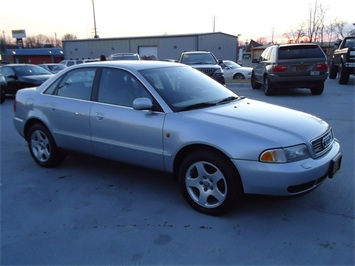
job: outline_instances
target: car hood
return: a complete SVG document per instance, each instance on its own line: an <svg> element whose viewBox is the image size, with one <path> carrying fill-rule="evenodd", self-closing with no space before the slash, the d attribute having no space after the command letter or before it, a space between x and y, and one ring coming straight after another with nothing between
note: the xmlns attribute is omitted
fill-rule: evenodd
<svg viewBox="0 0 355 266"><path fill-rule="evenodd" d="M330 127L326 122L312 115L298 111L250 99L241 100L213 107L180 113L187 116L194 121L189 121L198 125L206 130L219 134L223 132L221 136L231 143L237 138L239 145L246 145L240 143L247 142L253 141L256 146L260 147L265 146L269 148L274 147L283 147L295 145L302 143L308 143L322 134ZM215 135L215 138L219 136Z"/></svg>
<svg viewBox="0 0 355 266"><path fill-rule="evenodd" d="M202 68L200 69L205 68L219 68L221 67L217 64L190 64L188 65L197 69Z"/></svg>
<svg viewBox="0 0 355 266"><path fill-rule="evenodd" d="M42 83L53 76L52 74L45 74L43 75L32 75L19 77L19 80L23 82L33 83L36 84L40 84Z"/></svg>

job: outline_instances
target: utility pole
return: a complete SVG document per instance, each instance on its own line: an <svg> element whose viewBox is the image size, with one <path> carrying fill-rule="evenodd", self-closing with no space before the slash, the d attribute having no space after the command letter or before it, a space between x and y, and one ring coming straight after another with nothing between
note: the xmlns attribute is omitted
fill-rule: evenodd
<svg viewBox="0 0 355 266"><path fill-rule="evenodd" d="M94 0L92 0L93 13L94 25L94 38L99 38L99 36L97 34L96 22L95 13Z"/></svg>
<svg viewBox="0 0 355 266"><path fill-rule="evenodd" d="M214 14L213 19L213 32L215 32L215 28L216 18Z"/></svg>
<svg viewBox="0 0 355 266"><path fill-rule="evenodd" d="M273 45L274 41L274 26L272 29L272 38L271 42Z"/></svg>

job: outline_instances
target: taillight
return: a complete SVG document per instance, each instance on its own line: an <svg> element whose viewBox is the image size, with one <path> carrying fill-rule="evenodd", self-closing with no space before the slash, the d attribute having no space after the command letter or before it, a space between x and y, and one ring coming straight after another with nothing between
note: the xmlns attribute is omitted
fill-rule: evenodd
<svg viewBox="0 0 355 266"><path fill-rule="evenodd" d="M326 71L328 69L328 65L325 63L318 63L316 66L316 68L317 70L321 70Z"/></svg>
<svg viewBox="0 0 355 266"><path fill-rule="evenodd" d="M286 65L275 65L277 66L273 66L272 69L273 72L282 72L286 71L287 67Z"/></svg>

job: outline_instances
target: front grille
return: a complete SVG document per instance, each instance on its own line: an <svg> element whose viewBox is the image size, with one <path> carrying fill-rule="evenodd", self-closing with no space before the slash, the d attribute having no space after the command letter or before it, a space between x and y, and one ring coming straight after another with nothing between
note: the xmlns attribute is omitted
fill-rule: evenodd
<svg viewBox="0 0 355 266"><path fill-rule="evenodd" d="M200 68L197 70L199 70L205 74L209 76L212 76L215 70L214 68Z"/></svg>
<svg viewBox="0 0 355 266"><path fill-rule="evenodd" d="M311 142L314 154L318 157L325 153L331 148L334 141L334 137L332 129L329 129L329 130Z"/></svg>
<svg viewBox="0 0 355 266"><path fill-rule="evenodd" d="M326 178L327 177L326 175L322 177L312 181L302 184L288 187L287 189L290 194L294 194L301 193L308 191L315 188L321 184Z"/></svg>

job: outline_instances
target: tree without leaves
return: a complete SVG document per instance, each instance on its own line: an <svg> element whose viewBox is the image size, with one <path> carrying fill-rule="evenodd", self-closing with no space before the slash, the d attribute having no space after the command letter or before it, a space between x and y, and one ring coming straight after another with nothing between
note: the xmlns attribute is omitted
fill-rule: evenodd
<svg viewBox="0 0 355 266"><path fill-rule="evenodd" d="M76 40L77 38L78 37L74 34L66 34L62 37L62 41L71 40Z"/></svg>
<svg viewBox="0 0 355 266"><path fill-rule="evenodd" d="M301 22L299 26L300 27L294 30L292 29L288 32L283 34L289 41L287 42L292 43L299 43L303 41L303 37L307 36L306 35L305 28L305 23L303 22Z"/></svg>
<svg viewBox="0 0 355 266"><path fill-rule="evenodd" d="M325 24L325 20L326 14L328 7L323 6L319 0L315 0L313 4L309 3L309 8L308 19L300 23L298 28L292 29L288 32L284 33L284 36L289 39L288 43L298 43L303 41L310 42L318 42L322 44L325 40L330 43L339 39L343 39L345 36L350 35L352 31L348 22L341 20L336 19L328 23L330 24Z"/></svg>
<svg viewBox="0 0 355 266"><path fill-rule="evenodd" d="M312 7L312 4L309 5L309 17L307 23L308 21L308 32L309 42L315 42L313 41L323 42L322 36L323 38L324 20L325 16L327 9L327 8L322 5L318 0L315 0Z"/></svg>

